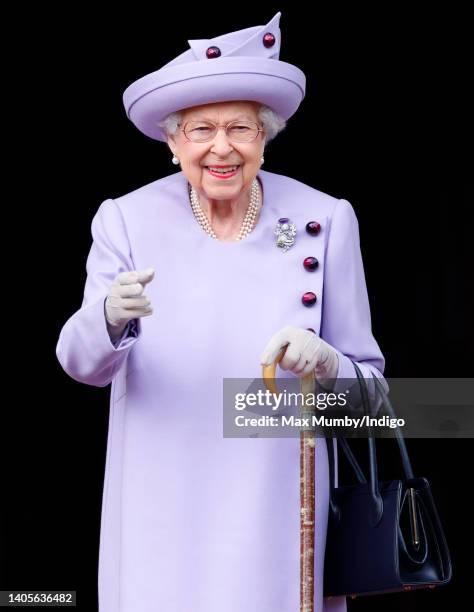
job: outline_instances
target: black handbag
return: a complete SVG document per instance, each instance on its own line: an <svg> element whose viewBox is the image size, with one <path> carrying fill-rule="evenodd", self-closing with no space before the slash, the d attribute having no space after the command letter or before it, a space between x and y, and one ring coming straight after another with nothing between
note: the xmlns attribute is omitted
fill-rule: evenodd
<svg viewBox="0 0 474 612"><path fill-rule="evenodd" d="M358 596L436 587L447 584L451 579L452 571L450 555L444 534L427 479L422 477L415 478L402 434L397 426L395 430L406 479L378 482L375 438L369 428L369 482L365 477L345 438L337 438L358 480L357 484L335 487L334 451L332 438L327 437L330 484L330 496L324 572L324 597L339 596ZM370 414L369 397L365 379L358 366L354 363L360 389L364 414ZM377 378L372 374L376 389L388 414L395 418L393 408L383 386Z"/></svg>

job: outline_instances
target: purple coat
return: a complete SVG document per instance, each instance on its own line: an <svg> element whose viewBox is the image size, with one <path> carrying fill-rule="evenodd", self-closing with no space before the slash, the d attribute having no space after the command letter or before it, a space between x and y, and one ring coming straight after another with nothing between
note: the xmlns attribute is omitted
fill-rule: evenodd
<svg viewBox="0 0 474 612"><path fill-rule="evenodd" d="M384 359L371 331L370 311L359 242L358 222L350 202L321 192L292 178L261 170L257 173L263 188L263 208L256 228L241 242L222 242L209 237L195 220L189 202L186 177L180 172L164 177L123 196L102 202L92 222L93 243L87 261L87 277L82 305L63 326L56 349L61 366L76 381L100 387L111 384L110 415L100 541L99 590L100 612L244 612L286 612L299 609L299 438L224 438L222 431L222 378L257 378L261 376L260 356L271 335L286 325L312 328L339 352L339 377L355 377L350 358L356 360L367 377L372 372L383 379ZM104 315L104 300L118 272L155 267L155 279L144 289L154 308L154 315L132 321L116 345L109 340ZM322 596L328 505L328 460L325 439L316 439L315 611L346 611L345 597L326 599ZM280 217L289 217L297 226L296 244L285 253L275 245L274 227ZM301 262L310 254L319 260L317 271L307 272ZM318 295L315 306L304 307L300 296L309 290ZM319 235L309 236L304 225L313 219L322 224Z"/></svg>

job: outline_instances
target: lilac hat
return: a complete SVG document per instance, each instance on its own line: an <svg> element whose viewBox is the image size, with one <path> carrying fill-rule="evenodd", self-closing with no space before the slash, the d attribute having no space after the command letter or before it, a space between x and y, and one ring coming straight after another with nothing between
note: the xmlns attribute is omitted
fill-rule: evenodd
<svg viewBox="0 0 474 612"><path fill-rule="evenodd" d="M219 36L213 39L189 40L190 49L181 54L160 69L133 82L124 92L123 101L127 115L137 128L149 137L166 142L166 136L158 124L170 113L197 105L234 100L247 100L259 102L270 107L286 120L295 113L304 97L306 80L304 73L294 65L279 60L281 33L279 27L281 12L278 12L267 25L251 27Z"/></svg>

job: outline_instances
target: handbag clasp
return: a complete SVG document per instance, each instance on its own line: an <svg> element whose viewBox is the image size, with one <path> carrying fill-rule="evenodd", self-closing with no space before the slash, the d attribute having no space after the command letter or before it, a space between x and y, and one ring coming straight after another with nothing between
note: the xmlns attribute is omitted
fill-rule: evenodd
<svg viewBox="0 0 474 612"><path fill-rule="evenodd" d="M411 526L412 538L413 547L417 550L419 549L420 543L418 527L415 499L415 488L409 488L408 491L409 497L410 519Z"/></svg>

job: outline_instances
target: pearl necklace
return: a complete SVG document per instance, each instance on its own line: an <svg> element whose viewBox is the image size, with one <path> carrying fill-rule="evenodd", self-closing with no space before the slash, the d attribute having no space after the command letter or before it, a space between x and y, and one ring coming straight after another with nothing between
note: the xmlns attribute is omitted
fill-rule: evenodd
<svg viewBox="0 0 474 612"><path fill-rule="evenodd" d="M252 184L250 202L245 215L243 222L236 240L239 241L246 237L252 230L254 226L256 217L260 208L260 192L258 180L255 178ZM189 194L191 206L195 216L198 222L208 235L217 240L218 239L206 215L200 205L198 196L196 190L189 184Z"/></svg>

